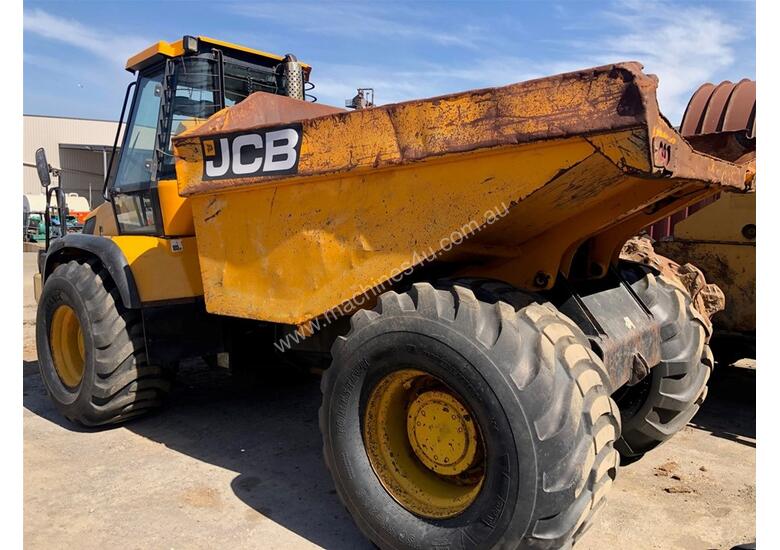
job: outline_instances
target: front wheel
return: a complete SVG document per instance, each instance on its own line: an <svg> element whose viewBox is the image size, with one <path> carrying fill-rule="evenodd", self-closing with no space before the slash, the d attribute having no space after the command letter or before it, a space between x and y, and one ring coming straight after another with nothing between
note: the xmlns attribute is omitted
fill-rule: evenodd
<svg viewBox="0 0 780 550"><path fill-rule="evenodd" d="M469 548L559 548L572 543L585 529L612 483L620 460L612 445L620 432L618 410L608 395L605 369L580 330L550 304L532 304L518 310L500 293L485 302L485 285L478 289L455 284L445 291L420 282L405 294L389 292L381 296L375 311L361 311L354 315L350 332L334 344L332 365L322 378L323 402L320 413L325 458L339 495L363 533L382 549L430 547Z"/></svg>
<svg viewBox="0 0 780 550"><path fill-rule="evenodd" d="M162 367L149 365L146 359L143 326L138 312L125 309L108 272L97 263L71 261L56 267L46 280L38 306L36 326L36 339L40 372L45 386L57 409L68 419L88 427L120 422L160 406L170 387L171 373Z"/></svg>

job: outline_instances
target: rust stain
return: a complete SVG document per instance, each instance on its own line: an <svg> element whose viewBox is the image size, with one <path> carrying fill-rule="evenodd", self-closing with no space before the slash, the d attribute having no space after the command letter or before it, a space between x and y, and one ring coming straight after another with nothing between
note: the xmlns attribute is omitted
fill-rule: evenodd
<svg viewBox="0 0 780 550"><path fill-rule="evenodd" d="M710 320L716 313L725 309L726 305L726 298L719 285L708 283L703 272L697 267L689 263L680 264L655 252L651 240L646 237L632 237L624 246L620 256L621 258L653 267L672 280L678 282L691 296L695 307L701 315L707 326L708 334L712 334L712 324Z"/></svg>

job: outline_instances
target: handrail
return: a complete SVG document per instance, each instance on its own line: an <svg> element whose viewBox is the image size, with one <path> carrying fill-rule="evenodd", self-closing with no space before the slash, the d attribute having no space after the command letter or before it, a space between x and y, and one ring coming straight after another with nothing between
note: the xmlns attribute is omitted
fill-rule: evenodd
<svg viewBox="0 0 780 550"><path fill-rule="evenodd" d="M111 155L108 166L106 170L104 185L102 194L105 200L109 200L107 193L109 180L113 165L120 133L124 119L127 106L127 102L129 97L130 91L133 87L137 85L137 81L132 81L127 87L119 120L116 132Z"/></svg>

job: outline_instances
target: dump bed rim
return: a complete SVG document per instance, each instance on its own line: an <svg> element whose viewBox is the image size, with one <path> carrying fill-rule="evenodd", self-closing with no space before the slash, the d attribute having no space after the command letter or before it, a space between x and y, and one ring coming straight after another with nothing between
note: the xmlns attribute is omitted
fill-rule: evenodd
<svg viewBox="0 0 780 550"><path fill-rule="evenodd" d="M656 97L657 77L643 73L639 62L624 62L590 68L498 87L490 87L385 105L358 111L341 112L297 120L302 125L302 142L307 131L314 132L326 127L331 134L343 139L339 145L346 149L364 144L345 129L350 123L365 124L380 135L389 145L390 155L363 158L353 165L334 165L326 158L315 159L314 167L283 175L259 175L214 181L205 179L194 166L187 170L189 164L203 162L201 139L279 127L280 124L240 124L243 103L216 114L201 125L173 138L182 173L186 176L178 183L181 196L223 193L259 185L300 184L311 178L336 177L340 174L389 169L448 156L576 137L587 138L620 131L646 130L645 145L649 156L642 166L619 166L625 171L656 177L668 176L696 180L738 191L745 190L747 177L745 167L695 151L659 111ZM468 120L471 141L459 139L457 129L446 128L441 131L451 133L442 138L435 133L436 128L423 128L427 133L425 139L415 142L414 129L409 127L409 113L421 112L424 118L434 109L450 107L455 101L472 105L481 101L489 105L493 118ZM546 107L553 112L536 115L542 122L536 126L532 111L515 124L527 124L506 129L500 125L515 120L500 111L507 101L526 101L522 94L554 89L555 99L567 100L586 111L591 107L599 116L590 118L578 112L573 115L551 100ZM607 83L607 88L596 92L597 107L591 105L592 96L580 96L597 78ZM617 165L622 159L610 157ZM407 126L399 130L399 124L404 122ZM623 82L611 84L619 78Z"/></svg>

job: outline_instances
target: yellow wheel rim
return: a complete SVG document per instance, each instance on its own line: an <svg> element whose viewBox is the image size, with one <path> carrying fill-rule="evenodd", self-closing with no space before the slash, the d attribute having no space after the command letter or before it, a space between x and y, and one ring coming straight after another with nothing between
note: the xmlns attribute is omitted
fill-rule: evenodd
<svg viewBox="0 0 780 550"><path fill-rule="evenodd" d="M55 311L52 318L50 330L50 344L53 362L56 371L63 384L70 388L77 388L83 377L85 360L84 341L80 322L74 310L69 305L60 305Z"/></svg>
<svg viewBox="0 0 780 550"><path fill-rule="evenodd" d="M383 378L371 392L364 415L363 434L369 461L381 484L396 501L409 511L417 515L430 518L448 518L462 513L477 497L484 481L484 445L478 424L459 396L436 377L417 370L406 369L391 373Z"/></svg>

